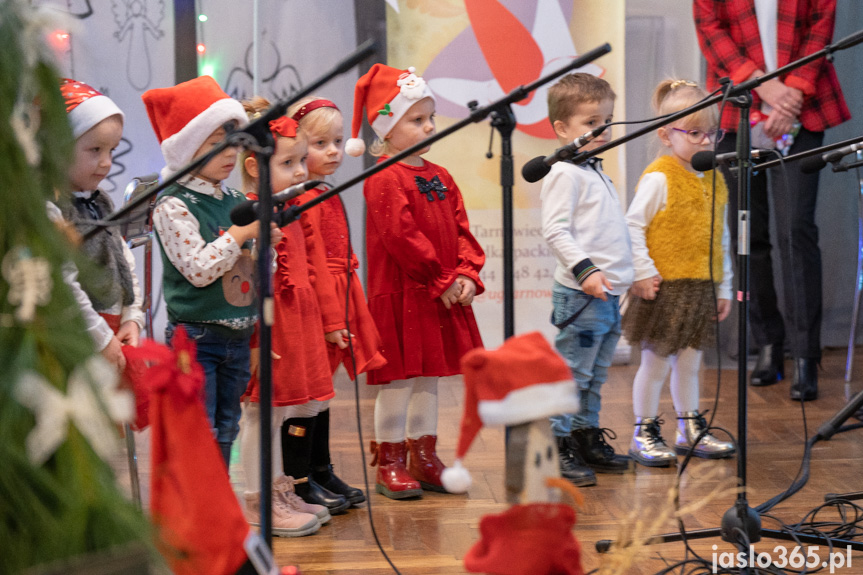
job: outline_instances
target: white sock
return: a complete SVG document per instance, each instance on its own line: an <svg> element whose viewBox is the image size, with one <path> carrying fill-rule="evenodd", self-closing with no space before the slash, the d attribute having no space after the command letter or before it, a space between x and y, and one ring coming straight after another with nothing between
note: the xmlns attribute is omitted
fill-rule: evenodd
<svg viewBox="0 0 863 575"><path fill-rule="evenodd" d="M406 440L406 428L408 409L414 385L416 378L404 380L397 380L381 386L376 399L374 420L376 441L380 443L400 443Z"/></svg>
<svg viewBox="0 0 863 575"><path fill-rule="evenodd" d="M415 381L407 413L407 437L414 439L427 435L437 435L438 406L438 377L417 377Z"/></svg>
<svg viewBox="0 0 863 575"><path fill-rule="evenodd" d="M692 348L686 348L671 357L672 370L670 387L675 410L679 412L686 412L697 411L699 403L699 371L701 364L703 352Z"/></svg>
<svg viewBox="0 0 863 575"><path fill-rule="evenodd" d="M641 349L641 363L634 379L633 388L633 407L634 415L639 418L654 418L658 416L661 391L671 367L668 357L658 355L648 349Z"/></svg>
<svg viewBox="0 0 863 575"><path fill-rule="evenodd" d="M260 454L261 445L260 438L260 403L247 402L242 405L240 448L241 463L244 471L245 479L245 494L251 494L260 492L260 469L261 465ZM286 418L287 408L273 406L271 420L272 474L274 479L284 475L281 445L281 425Z"/></svg>

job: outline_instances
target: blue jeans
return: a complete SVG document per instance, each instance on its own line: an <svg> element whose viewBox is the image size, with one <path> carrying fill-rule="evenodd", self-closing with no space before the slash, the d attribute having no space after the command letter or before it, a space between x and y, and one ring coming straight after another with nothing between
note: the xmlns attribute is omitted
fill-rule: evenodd
<svg viewBox="0 0 863 575"><path fill-rule="evenodd" d="M205 409L216 438L224 456L230 453L231 446L239 431L241 397L245 390L250 378L250 337L230 338L200 324L180 324L169 323L166 329L166 342L170 345L175 329L180 325L184 327L189 338L196 342L196 359L205 372Z"/></svg>
<svg viewBox="0 0 863 575"><path fill-rule="evenodd" d="M619 296L607 294L607 301L592 297L581 291L572 289L555 282L552 291L553 324L561 324L578 311L584 309L575 321L564 327L555 338L555 346L569 366L578 389L581 410L577 413L557 415L550 418L552 429L555 436L568 436L573 429L599 428L599 414L601 406L601 386L606 381L616 345L621 335L621 320L619 308Z"/></svg>

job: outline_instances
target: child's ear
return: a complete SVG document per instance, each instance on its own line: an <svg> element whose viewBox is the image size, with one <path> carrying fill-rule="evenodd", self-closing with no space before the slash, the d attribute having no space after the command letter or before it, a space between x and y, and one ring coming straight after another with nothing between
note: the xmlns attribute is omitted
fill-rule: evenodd
<svg viewBox="0 0 863 575"><path fill-rule="evenodd" d="M667 147L671 147L671 144L669 132L669 128L665 127L660 127L657 131L658 136L660 141L663 145Z"/></svg>
<svg viewBox="0 0 863 575"><path fill-rule="evenodd" d="M566 125L563 121L559 120L555 120L553 123L553 127L554 131L558 137L566 139Z"/></svg>
<svg viewBox="0 0 863 575"><path fill-rule="evenodd" d="M256 179L259 177L258 164L256 159L253 155L249 155L243 162L244 167L246 171L251 177Z"/></svg>

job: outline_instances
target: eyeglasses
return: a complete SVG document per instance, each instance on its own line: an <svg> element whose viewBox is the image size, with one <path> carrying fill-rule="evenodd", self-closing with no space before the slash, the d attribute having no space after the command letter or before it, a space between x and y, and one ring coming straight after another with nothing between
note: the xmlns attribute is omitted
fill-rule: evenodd
<svg viewBox="0 0 863 575"><path fill-rule="evenodd" d="M710 143L715 143L721 141L725 135L725 131L721 129L714 130L707 132L695 129L693 130L686 130L672 127L671 129L685 134L689 142L693 144L701 144L706 136Z"/></svg>

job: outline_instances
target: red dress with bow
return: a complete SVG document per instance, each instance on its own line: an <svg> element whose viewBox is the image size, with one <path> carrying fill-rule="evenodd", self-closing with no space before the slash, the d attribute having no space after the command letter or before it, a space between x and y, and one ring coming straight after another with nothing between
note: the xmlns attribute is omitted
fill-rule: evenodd
<svg viewBox="0 0 863 575"><path fill-rule="evenodd" d="M284 236L276 246L277 268L273 274L274 310L274 323L272 327L272 361L273 405L280 406L303 404L313 399L322 401L333 398L334 392L324 334L345 327L330 274L326 270L326 261L320 242L316 241L317 234L308 218L301 219L281 229ZM246 392L252 402L260 402L257 374L253 374ZM252 339L252 348L259 347L257 331Z"/></svg>
<svg viewBox="0 0 863 575"><path fill-rule="evenodd" d="M332 343L327 346L330 369L333 374L342 362L352 379L358 374L385 366L386 361L381 353L381 339L374 321L370 314L361 283L355 271L359 266L357 258L350 246L349 230L345 213L340 199L334 196L303 213L310 219L312 229L320 233L319 243L324 247L327 267L333 281L340 317L345 318L345 304L348 297L349 330L354 336L352 346L358 369L353 366L350 347L342 349ZM297 205L304 204L325 192L329 188L316 188L298 197ZM347 282L350 277L350 290Z"/></svg>
<svg viewBox="0 0 863 575"><path fill-rule="evenodd" d="M478 295L485 290L478 274L486 259L483 250L471 233L461 194L449 173L443 168L427 161L419 167L398 163L368 178L363 186L367 206L366 240L367 244L369 309L381 335L387 366L369 372L368 384L376 384L422 376L447 376L460 373L460 359L468 350L483 346L472 308L456 304L447 310L439 296L454 283L460 274L476 282Z"/></svg>

